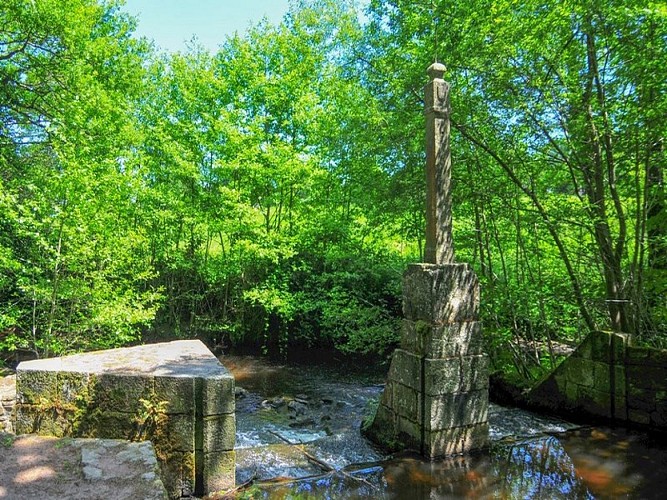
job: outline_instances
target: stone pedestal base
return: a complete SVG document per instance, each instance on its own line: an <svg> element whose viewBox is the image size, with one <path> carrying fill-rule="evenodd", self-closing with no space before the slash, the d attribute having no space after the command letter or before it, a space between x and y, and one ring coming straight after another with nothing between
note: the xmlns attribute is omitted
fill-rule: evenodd
<svg viewBox="0 0 667 500"><path fill-rule="evenodd" d="M373 419L364 429L365 434L374 441L390 450L413 449L428 457L434 457L463 453L486 446L488 442L488 359L482 350L482 333L479 321L479 285L476 276L467 264L436 265L419 264L410 266L404 275L404 316L401 347L395 351L389 372L386 386Z"/></svg>

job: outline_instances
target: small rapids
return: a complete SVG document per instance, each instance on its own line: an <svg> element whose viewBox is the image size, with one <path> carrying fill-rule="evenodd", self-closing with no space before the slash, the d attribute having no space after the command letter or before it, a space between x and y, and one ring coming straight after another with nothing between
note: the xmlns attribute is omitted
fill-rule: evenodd
<svg viewBox="0 0 667 500"><path fill-rule="evenodd" d="M237 478L237 485L253 484L253 498L455 498L464 497L499 498L664 498L664 471L667 464L667 445L652 442L647 435L618 429L580 427L567 422L518 409L491 405L489 411L491 447L483 453L429 461L410 453L388 456L360 435L359 427L370 401L380 396L384 374L353 371L346 366L280 365L253 356L223 356L220 361L235 375L237 387Z"/></svg>

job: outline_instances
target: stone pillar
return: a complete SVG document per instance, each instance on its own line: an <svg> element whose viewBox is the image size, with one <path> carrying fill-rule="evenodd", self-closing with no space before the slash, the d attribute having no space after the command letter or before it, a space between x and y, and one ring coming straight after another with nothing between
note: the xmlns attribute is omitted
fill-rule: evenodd
<svg viewBox="0 0 667 500"><path fill-rule="evenodd" d="M385 388L374 416L364 424L363 431L371 439L390 450L413 449L430 458L463 453L486 446L488 442L488 357L482 352L482 333L479 318L480 291L478 279L468 264L455 264L451 228L451 199L450 186L451 166L449 146L449 86L442 78L445 67L437 62L428 69L430 81L425 90L427 146L427 219L425 264L411 264L403 275L403 322L401 347L394 352Z"/></svg>
<svg viewBox="0 0 667 500"><path fill-rule="evenodd" d="M451 195L451 173L449 84L442 79L446 66L435 62L427 71L430 80L424 89L426 128L426 231L425 262L435 264L445 264L454 262L454 250L452 236Z"/></svg>

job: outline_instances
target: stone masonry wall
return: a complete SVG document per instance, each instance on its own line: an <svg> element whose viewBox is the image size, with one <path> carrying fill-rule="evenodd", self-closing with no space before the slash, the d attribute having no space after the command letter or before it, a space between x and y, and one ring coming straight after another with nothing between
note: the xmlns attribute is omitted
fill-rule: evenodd
<svg viewBox="0 0 667 500"><path fill-rule="evenodd" d="M591 332L576 350L553 372L529 393L528 399L531 404L557 412L594 416L667 430L667 351L631 346L629 335L604 332Z"/></svg>
<svg viewBox="0 0 667 500"><path fill-rule="evenodd" d="M13 425L12 414L15 404L16 398L15 383L16 375L12 375L0 378L0 432L4 432L13 433L14 430Z"/></svg>
<svg viewBox="0 0 667 500"><path fill-rule="evenodd" d="M628 347L626 354L626 359L627 415L628 421L642 425L646 425L667 430L667 351L662 350L634 347Z"/></svg>
<svg viewBox="0 0 667 500"><path fill-rule="evenodd" d="M434 265L414 264L409 266L404 275L403 311L405 316L403 323L401 347L394 352L385 388L373 420L364 430L368 437L390 450L413 449L430 458L463 453L483 447L488 443L488 359L482 351L482 330L478 321L479 289L477 278L467 264Z"/></svg>
<svg viewBox="0 0 667 500"><path fill-rule="evenodd" d="M162 468L164 485L173 499L189 493L201 494L233 488L235 479L235 420L234 379L200 341L177 341L167 343L112 350L22 363L17 368L16 432L45 435L140 440L152 441Z"/></svg>

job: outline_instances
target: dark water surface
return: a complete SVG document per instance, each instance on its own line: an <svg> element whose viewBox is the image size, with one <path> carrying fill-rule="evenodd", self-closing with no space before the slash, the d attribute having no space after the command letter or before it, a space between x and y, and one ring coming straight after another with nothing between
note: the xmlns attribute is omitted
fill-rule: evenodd
<svg viewBox="0 0 667 500"><path fill-rule="evenodd" d="M278 365L257 357L225 356L220 358L235 376L239 392L237 400L237 484L252 483L255 498L376 498L399 499L474 498L667 498L667 444L653 440L646 434L619 429L584 427L517 409L492 405L489 412L491 447L486 452L470 456L461 456L430 462L412 454L388 456L360 436L359 425L369 401L381 393L384 373L363 372L344 365Z"/></svg>

